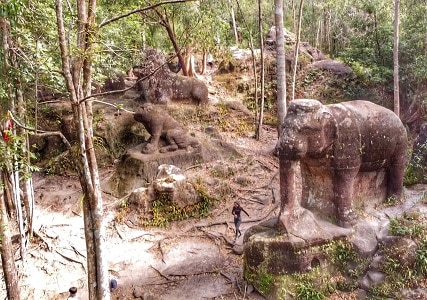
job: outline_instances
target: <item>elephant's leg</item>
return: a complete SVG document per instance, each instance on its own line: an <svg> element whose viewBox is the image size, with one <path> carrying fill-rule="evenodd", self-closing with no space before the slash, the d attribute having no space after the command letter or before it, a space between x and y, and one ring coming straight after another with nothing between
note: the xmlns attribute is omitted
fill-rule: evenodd
<svg viewBox="0 0 427 300"><path fill-rule="evenodd" d="M292 211L296 209L300 206L301 195L298 194L298 175L300 170L299 167L299 161L280 160L280 184L281 206L281 213L285 211Z"/></svg>
<svg viewBox="0 0 427 300"><path fill-rule="evenodd" d="M405 169L404 155L394 157L390 162L390 166L386 169L387 183L387 197L394 197L398 200L400 200L402 196L403 190L403 180Z"/></svg>
<svg viewBox="0 0 427 300"><path fill-rule="evenodd" d="M353 210L352 202L354 189L354 181L357 174L358 170L343 170L338 171L336 170L334 174L333 180L334 202L335 205L337 222L339 226L347 228L351 227L354 223L357 217L357 216Z"/></svg>

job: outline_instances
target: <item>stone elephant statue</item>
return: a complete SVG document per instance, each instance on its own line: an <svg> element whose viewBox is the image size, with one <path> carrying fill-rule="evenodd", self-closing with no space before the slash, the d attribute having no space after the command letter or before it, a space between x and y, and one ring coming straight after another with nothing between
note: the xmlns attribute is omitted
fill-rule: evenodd
<svg viewBox="0 0 427 300"><path fill-rule="evenodd" d="M148 48L144 50L145 60L139 65L133 67L133 72L137 78L137 88L142 92L139 99L142 103L165 104L170 102L187 101L189 100L191 103L203 106L209 104L209 94L207 85L202 80L195 78L176 74L169 69L166 58L161 51L157 49Z"/></svg>
<svg viewBox="0 0 427 300"><path fill-rule="evenodd" d="M290 164L296 161L310 167L324 166L329 170L332 180L335 214L339 227L351 227L356 217L352 207L353 187L356 175L360 172L370 172L385 169L387 183L386 188L388 197L401 198L403 189L403 179L405 166L407 146L407 135L406 130L399 118L391 110L367 101L360 100L344 102L339 104L325 105L316 100L305 99L291 100L276 149L279 155L280 163L280 184L282 196L282 212L293 203L286 203L293 200L286 193L290 181L288 173Z"/></svg>
<svg viewBox="0 0 427 300"><path fill-rule="evenodd" d="M158 150L162 153L167 152L174 151L178 149L185 149L190 146L199 149L200 145L197 139L187 135L187 129L185 128L158 105L156 105L149 103L145 103L133 115L135 120L142 123L151 136L149 141L142 150L143 153L148 154L152 153ZM164 139L166 145L162 147L159 147L160 138Z"/></svg>

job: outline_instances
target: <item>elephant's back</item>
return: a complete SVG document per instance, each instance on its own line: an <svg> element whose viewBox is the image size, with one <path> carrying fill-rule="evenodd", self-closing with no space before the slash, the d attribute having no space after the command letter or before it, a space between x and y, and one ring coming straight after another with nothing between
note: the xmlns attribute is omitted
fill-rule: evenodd
<svg viewBox="0 0 427 300"><path fill-rule="evenodd" d="M400 132L406 132L405 128L399 117L395 113L389 109L369 101L363 100L355 100L353 101L344 102L337 105L342 105L346 110L350 111L357 120L358 124L361 129L372 129L380 132L385 133L389 131L396 133L396 129Z"/></svg>
<svg viewBox="0 0 427 300"><path fill-rule="evenodd" d="M343 114L352 115L353 123L352 130L360 137L360 141L362 152L362 156L366 155L363 160L379 161L385 157L389 156L402 155L406 152L407 140L407 135L405 127L397 115L393 111L369 101L361 100L356 100L337 104L340 108L335 107L335 113L342 111Z"/></svg>

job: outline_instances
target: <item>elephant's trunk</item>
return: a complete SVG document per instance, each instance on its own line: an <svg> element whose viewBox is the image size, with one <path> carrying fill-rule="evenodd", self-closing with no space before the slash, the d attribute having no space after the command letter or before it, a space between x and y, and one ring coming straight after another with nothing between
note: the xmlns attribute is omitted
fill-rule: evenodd
<svg viewBox="0 0 427 300"><path fill-rule="evenodd" d="M283 132L280 139L279 150L279 158L282 160L298 160L305 156L307 151L306 142L304 138L298 138L291 132Z"/></svg>
<svg viewBox="0 0 427 300"><path fill-rule="evenodd" d="M280 159L280 183L281 205L281 214L285 211L293 211L300 206L301 194L301 176L299 164L300 164L299 160L284 160Z"/></svg>

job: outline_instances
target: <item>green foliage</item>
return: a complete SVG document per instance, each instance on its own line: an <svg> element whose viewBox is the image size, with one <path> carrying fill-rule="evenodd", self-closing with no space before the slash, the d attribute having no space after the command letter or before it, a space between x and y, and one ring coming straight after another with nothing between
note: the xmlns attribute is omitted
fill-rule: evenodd
<svg viewBox="0 0 427 300"><path fill-rule="evenodd" d="M140 62L140 50L143 44L142 37L147 35L147 30L141 22L141 18L137 13L125 18L112 23L100 28L98 39L103 42L97 44L94 50L96 52L94 64L95 74L95 80L102 83L105 78L113 78L117 73L127 71ZM98 10L98 16L100 20L109 19L126 11L136 8L135 3L131 5L123 5L119 3L108 5L101 5Z"/></svg>
<svg viewBox="0 0 427 300"><path fill-rule="evenodd" d="M389 229L391 235L406 237L415 241L417 245L415 256L415 262L405 263L401 258L401 252L408 249L400 249L393 246L387 248L383 246L381 250L384 256L384 261L381 266L381 270L387 275L384 282L374 287L371 291L374 299L396 297L402 289L410 288L422 285L427 273L427 257L426 253L427 239L427 224L425 219L419 213L414 213L410 215L406 214L399 218L393 218L390 222Z"/></svg>
<svg viewBox="0 0 427 300"><path fill-rule="evenodd" d="M314 267L310 272L304 273L296 273L288 275L282 276L279 284L281 291L281 295L278 299L288 299L289 294L293 296L292 299L301 300L316 300L325 299L334 291L333 282L334 281L327 272L323 272L320 267Z"/></svg>
<svg viewBox="0 0 427 300"><path fill-rule="evenodd" d="M424 153L427 153L427 143L423 143L419 148L419 151L416 153L412 153L410 162L406 166L404 177L404 185L411 185L424 182L427 180L427 165L424 158Z"/></svg>
<svg viewBox="0 0 427 300"><path fill-rule="evenodd" d="M297 285L297 290L296 299L299 300L317 300L326 299L325 295L316 289L312 283L308 282L299 282Z"/></svg>
<svg viewBox="0 0 427 300"><path fill-rule="evenodd" d="M416 253L415 270L422 276L427 276L427 238L425 235L424 237L419 244Z"/></svg>
<svg viewBox="0 0 427 300"><path fill-rule="evenodd" d="M388 196L385 200L385 205L388 206L392 206L397 205L399 201L398 201L397 197L393 196Z"/></svg>
<svg viewBox="0 0 427 300"><path fill-rule="evenodd" d="M5 0L0 3L0 18L8 19L9 20L13 21L17 21L17 19L26 9L26 2L28 1L18 0Z"/></svg>
<svg viewBox="0 0 427 300"><path fill-rule="evenodd" d="M152 218L149 220L144 220L142 225L148 226L165 227L172 221L181 221L190 218L196 218L205 217L216 200L217 199L211 197L208 193L202 179L199 177L193 185L199 197L200 201L192 205L189 205L183 208L174 205L167 194L158 194L157 199L153 201L152 212Z"/></svg>
<svg viewBox="0 0 427 300"><path fill-rule="evenodd" d="M362 273L365 267L365 261L358 256L353 246L349 241L345 240L338 240L323 246L324 250L328 255L330 259L332 264L342 273L352 278L357 279Z"/></svg>
<svg viewBox="0 0 427 300"><path fill-rule="evenodd" d="M264 273L260 276L259 276L257 284L260 292L264 295L268 295L272 290L274 286L274 278L271 274L265 273Z"/></svg>
<svg viewBox="0 0 427 300"><path fill-rule="evenodd" d="M13 131L9 130L4 131L8 136L8 141L6 144L2 139L0 142L0 169L5 169L9 171L13 171L12 170L21 172L25 176L30 176L31 172L38 171L38 168L30 163L30 160L35 158L35 155L27 149L24 136L15 135Z"/></svg>
<svg viewBox="0 0 427 300"><path fill-rule="evenodd" d="M389 226L390 234L397 236L403 236L411 238L420 238L427 234L427 226L426 221L416 216L410 216L406 214L399 218L391 218Z"/></svg>
<svg viewBox="0 0 427 300"><path fill-rule="evenodd" d="M355 261L357 258L357 256L352 246L349 242L341 240L335 243L335 250L334 248L335 253L333 253L333 261L338 263L343 266L349 262L351 261Z"/></svg>

